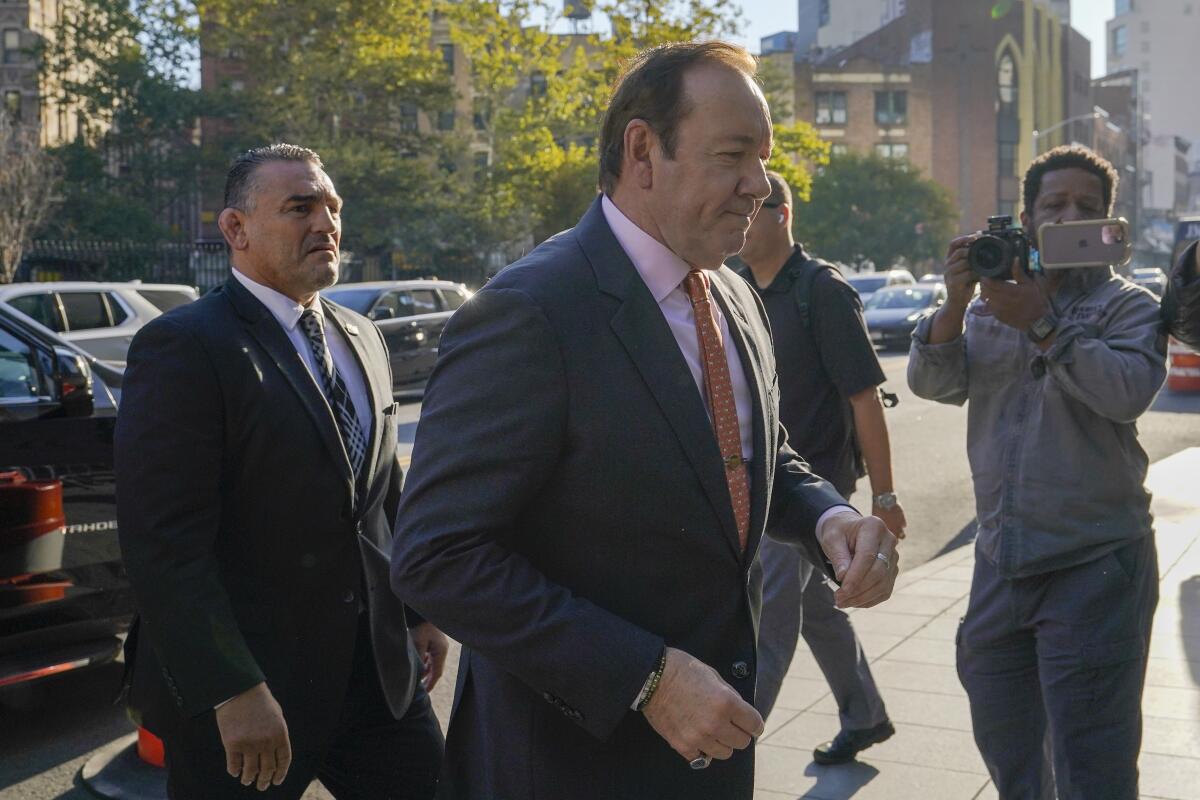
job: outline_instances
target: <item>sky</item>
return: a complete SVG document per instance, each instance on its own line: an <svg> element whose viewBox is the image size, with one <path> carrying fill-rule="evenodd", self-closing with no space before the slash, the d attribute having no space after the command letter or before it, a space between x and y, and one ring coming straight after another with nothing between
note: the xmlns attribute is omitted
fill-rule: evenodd
<svg viewBox="0 0 1200 800"><path fill-rule="evenodd" d="M798 4L793 0L741 0L744 22L741 43L753 52L758 53L760 38L784 30L796 30L798 26ZM1113 0L1072 0L1072 25L1092 42L1092 77L1098 77L1105 74L1105 22L1112 17Z"/></svg>

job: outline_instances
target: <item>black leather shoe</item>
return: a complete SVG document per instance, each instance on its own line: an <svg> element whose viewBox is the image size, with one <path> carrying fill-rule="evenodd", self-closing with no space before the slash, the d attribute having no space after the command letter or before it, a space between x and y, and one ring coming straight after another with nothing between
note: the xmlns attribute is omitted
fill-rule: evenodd
<svg viewBox="0 0 1200 800"><path fill-rule="evenodd" d="M869 729L840 731L835 738L816 747L813 752L813 758L816 763L822 765L832 765L846 763L855 759L857 753L873 745L888 740L896 731L890 721L886 721Z"/></svg>

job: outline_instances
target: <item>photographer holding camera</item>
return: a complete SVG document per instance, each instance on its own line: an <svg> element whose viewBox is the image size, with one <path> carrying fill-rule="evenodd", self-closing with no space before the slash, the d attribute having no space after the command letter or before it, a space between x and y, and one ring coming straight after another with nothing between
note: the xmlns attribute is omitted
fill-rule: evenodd
<svg viewBox="0 0 1200 800"><path fill-rule="evenodd" d="M977 505L976 561L968 608L958 631L957 667L970 703L975 740L1002 798L1044 798L1065 800L1136 797L1141 736L1141 698L1158 578L1149 495L1143 486L1149 462L1137 439L1135 421L1150 405L1165 378L1165 356L1156 299L1104 266L1055 270L1030 269L1024 234L994 226L992 233L960 237L951 243L946 266L947 302L915 330L907 378L920 397L968 407L968 450ZM1109 163L1085 147L1058 147L1036 159L1024 175L1022 225L1031 233L1044 224L1103 219L1111 212L1119 177ZM1005 248L1011 253L1011 280L979 276Z"/></svg>

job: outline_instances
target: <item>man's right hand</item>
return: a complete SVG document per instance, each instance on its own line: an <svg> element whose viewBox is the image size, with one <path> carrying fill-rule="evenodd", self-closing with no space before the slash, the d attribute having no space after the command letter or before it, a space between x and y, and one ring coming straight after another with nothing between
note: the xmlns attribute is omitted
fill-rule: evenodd
<svg viewBox="0 0 1200 800"><path fill-rule="evenodd" d="M978 278L967 263L967 253L972 242L978 238L978 233L957 237L949 245L943 277L947 291L947 299L934 315L929 332L928 344L941 344L954 340L962 334L966 310L973 298Z"/></svg>
<svg viewBox="0 0 1200 800"><path fill-rule="evenodd" d="M949 245L943 276L947 291L946 305L957 311L965 311L974 296L975 288L978 283L978 278L967 262L967 256L970 245L978 238L978 233L956 237Z"/></svg>
<svg viewBox="0 0 1200 800"><path fill-rule="evenodd" d="M667 647L663 673L658 686L643 712L647 720L659 735L688 762L704 755L716 759L728 759L734 751L746 748L764 729L763 718L714 669L683 651Z"/></svg>
<svg viewBox="0 0 1200 800"><path fill-rule="evenodd" d="M287 727L281 709L265 683L261 683L220 705L215 711L216 719L226 756L228 773L246 786L254 784L259 791L264 791L271 785L281 785L293 759Z"/></svg>

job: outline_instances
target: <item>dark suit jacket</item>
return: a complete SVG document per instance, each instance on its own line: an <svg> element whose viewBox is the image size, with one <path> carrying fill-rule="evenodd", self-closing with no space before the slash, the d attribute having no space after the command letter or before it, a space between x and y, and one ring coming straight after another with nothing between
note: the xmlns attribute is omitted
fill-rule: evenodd
<svg viewBox="0 0 1200 800"><path fill-rule="evenodd" d="M373 413L366 464L357 493L332 411L280 324L254 296L232 278L223 287L150 323L137 334L130 349L116 431L118 511L122 555L136 594L140 620L127 655L133 667L131 702L150 729L174 730L192 718L212 729L210 709L264 679L281 705L295 750L320 750L334 727L347 687L363 595L371 617L374 649L386 697L396 717L406 710L419 677L415 651L409 644L403 606L387 588L387 557L402 473L396 458L396 426L388 357L379 331L367 319L325 300L326 318L343 331L365 375Z"/></svg>
<svg viewBox="0 0 1200 800"><path fill-rule="evenodd" d="M1162 303L1162 310L1164 322L1170 333L1191 348L1200 351L1200 274L1196 274L1194 268L1196 251L1200 244L1194 243L1182 253L1168 277L1168 284Z"/></svg>
<svg viewBox="0 0 1200 800"><path fill-rule="evenodd" d="M721 457L698 388L659 308L608 227L598 201L575 228L553 238L500 274L455 314L443 334L439 363L428 386L394 541L392 587L412 606L464 644L448 743L442 798L481 800L673 798L751 798L753 755L749 749L704 771L692 771L630 706L667 643L707 662L749 701L753 697L760 579L754 556L768 518L821 561L812 533L820 513L844 501L788 448L777 418L776 375L766 317L749 286L727 268L713 275L714 291L730 325L754 397L751 531L748 553L740 550Z"/></svg>

